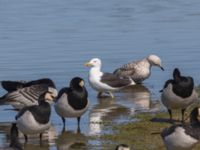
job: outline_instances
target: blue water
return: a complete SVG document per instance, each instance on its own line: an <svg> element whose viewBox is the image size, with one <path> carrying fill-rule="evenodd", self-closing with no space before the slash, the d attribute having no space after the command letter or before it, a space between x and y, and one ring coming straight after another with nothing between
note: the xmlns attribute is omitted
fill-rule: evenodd
<svg viewBox="0 0 200 150"><path fill-rule="evenodd" d="M150 78L143 83L148 90L146 99L159 100L160 95L158 91L162 88L164 81L170 78L174 67L179 67L183 73L194 77L196 86L200 83L199 72L200 63L199 59L200 55L200 3L195 0L169 0L165 1L161 0L110 0L106 1L100 0L41 0L17 0L0 0L0 53L0 80L31 80L44 77L48 77L54 80L58 89L69 84L70 80L75 76L80 76L84 78L87 83L87 88L89 92L90 108L88 112L83 116L81 121L82 131L85 136L91 133L89 121L92 112L103 110L115 111L119 108L126 108L128 114L132 113L137 106L135 99L122 93L116 93L116 100L113 102L108 100L107 104L96 99L96 91L91 89L87 81L88 69L83 66L84 63L94 57L98 57L102 59L103 63L103 71L111 72L116 68L127 62L143 58L151 54L155 54L161 57L165 71L163 72L158 68L152 68L152 73ZM12 121L15 113L3 110L8 107L0 106L1 115L0 122ZM53 112L52 121L59 135L62 125L60 118ZM76 120L72 120L67 121L67 127L71 130L76 129ZM113 121L119 120L123 121L124 115L119 113ZM0 143L5 143L4 132L0 135ZM0 95L6 94L4 90L0 88ZM55 149L55 144L48 149ZM110 113L105 113L104 119ZM102 132L94 132L98 135ZM137 92L142 96L145 94Z"/></svg>

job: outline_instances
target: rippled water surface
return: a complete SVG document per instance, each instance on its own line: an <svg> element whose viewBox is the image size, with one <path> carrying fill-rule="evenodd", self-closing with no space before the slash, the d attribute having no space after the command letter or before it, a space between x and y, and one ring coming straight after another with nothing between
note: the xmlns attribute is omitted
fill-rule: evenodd
<svg viewBox="0 0 200 150"><path fill-rule="evenodd" d="M76 119L67 119L66 132L61 133L62 126L62 122L52 108L52 126L46 135L43 144L40 145L37 137L32 137L29 143L25 145L25 149L29 150L38 149L44 150L51 149L65 150L70 149L78 150L79 149L101 149L103 142L91 140L88 136L98 136L110 131L104 129L102 122L110 121L116 123L121 123L129 121L129 115L139 111L155 111L159 109L159 90L163 87L164 81L169 78L174 67L178 67L186 74L193 76L197 86L200 82L199 74L200 58L200 2L193 0L169 0L165 1L161 0L110 0L106 1L100 0L28 0L0 0L0 66L0 80L31 80L44 77L48 77L54 80L58 89L68 85L71 78L75 76L80 76L85 79L89 93L90 105L89 111L82 117L81 124L81 133L76 133ZM122 64L145 57L150 54L156 54L161 57L165 71L163 72L158 68L152 68L152 73L150 78L144 82L144 86L137 86L133 88L126 89L122 92L114 93L116 97L114 100L108 98L100 99L96 99L96 92L89 86L87 81L88 69L83 66L84 63L94 57L98 57L102 59L103 63L103 70L107 72L111 72ZM11 106L1 106L0 125L0 145L3 146L9 143L9 134L10 122L14 121L15 112L8 110ZM0 88L0 95L6 94L4 90ZM24 136L20 136L22 144Z"/></svg>

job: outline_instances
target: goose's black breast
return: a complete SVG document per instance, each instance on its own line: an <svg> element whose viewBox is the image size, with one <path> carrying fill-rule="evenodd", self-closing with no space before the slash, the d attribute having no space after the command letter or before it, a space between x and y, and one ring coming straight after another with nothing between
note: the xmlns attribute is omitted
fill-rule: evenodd
<svg viewBox="0 0 200 150"><path fill-rule="evenodd" d="M64 94L68 95L67 96L67 99L65 100L67 100L69 105L74 109L76 110L80 110L84 109L87 105L88 103L88 99L87 101L88 94L85 88L83 88L83 89L79 91L75 90L73 90L70 88L64 88L59 91L57 100Z"/></svg>
<svg viewBox="0 0 200 150"><path fill-rule="evenodd" d="M191 96L192 92L193 92L194 84L193 79L190 77L186 77L182 78L180 82L176 83L173 84L173 92L177 95L183 98L187 98L187 97Z"/></svg>
<svg viewBox="0 0 200 150"><path fill-rule="evenodd" d="M73 90L68 93L68 101L69 105L75 109L76 110L81 110L83 109L87 106L88 102L88 98L87 100L88 94L85 88L82 89L84 90L78 91Z"/></svg>

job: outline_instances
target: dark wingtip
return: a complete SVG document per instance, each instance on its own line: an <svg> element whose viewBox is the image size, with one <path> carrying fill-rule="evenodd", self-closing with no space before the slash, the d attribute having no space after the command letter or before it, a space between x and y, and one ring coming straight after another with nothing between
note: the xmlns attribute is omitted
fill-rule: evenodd
<svg viewBox="0 0 200 150"><path fill-rule="evenodd" d="M1 81L1 85L3 88L4 89L8 91L9 92L11 92L23 87L24 85L24 83L20 81Z"/></svg>

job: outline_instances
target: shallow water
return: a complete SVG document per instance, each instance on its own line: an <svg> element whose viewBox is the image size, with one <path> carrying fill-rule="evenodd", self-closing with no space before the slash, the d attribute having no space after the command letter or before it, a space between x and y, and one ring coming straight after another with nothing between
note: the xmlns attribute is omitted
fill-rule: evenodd
<svg viewBox="0 0 200 150"><path fill-rule="evenodd" d="M1 71L0 80L31 80L44 77L48 77L54 80L58 89L64 86L68 86L70 79L76 76L81 76L86 80L89 93L90 105L89 111L81 118L81 134L76 134L76 119L67 119L67 133L61 134L62 124L61 120L55 113L53 109L52 118L52 139L44 141L44 145L40 146L37 138L31 138L30 143L26 145L26 149L31 150L36 148L41 149L101 149L102 141L94 141L86 137L93 135L98 136L110 130L104 130L104 126L102 122L107 122L121 123L129 121L129 115L142 111L155 111L159 110L160 105L156 103L160 96L159 91L162 88L164 81L171 77L171 73L174 67L179 67L185 74L193 76L197 86L200 82L199 74L200 40L200 2L193 0L189 1L183 0L170 0L166 1L156 0L151 1L145 0L111 0L107 1L97 0L74 0L72 1L60 0L55 1L51 0L31 0L27 1L23 0L8 0L4 1L0 1L0 50L1 54L0 65ZM144 86L139 86L125 90L124 92L115 93L115 100L108 99L97 99L95 91L91 89L87 81L88 69L83 66L84 63L94 57L102 58L104 71L111 72L122 64L145 57L150 54L156 54L162 58L163 64L165 71L163 72L158 68L152 68L152 73L150 78L144 82ZM6 109L10 106L1 106L0 127L0 145L8 144L9 123L4 122L13 122L15 113ZM0 95L6 94L4 90L0 88ZM23 144L23 137L21 141Z"/></svg>

